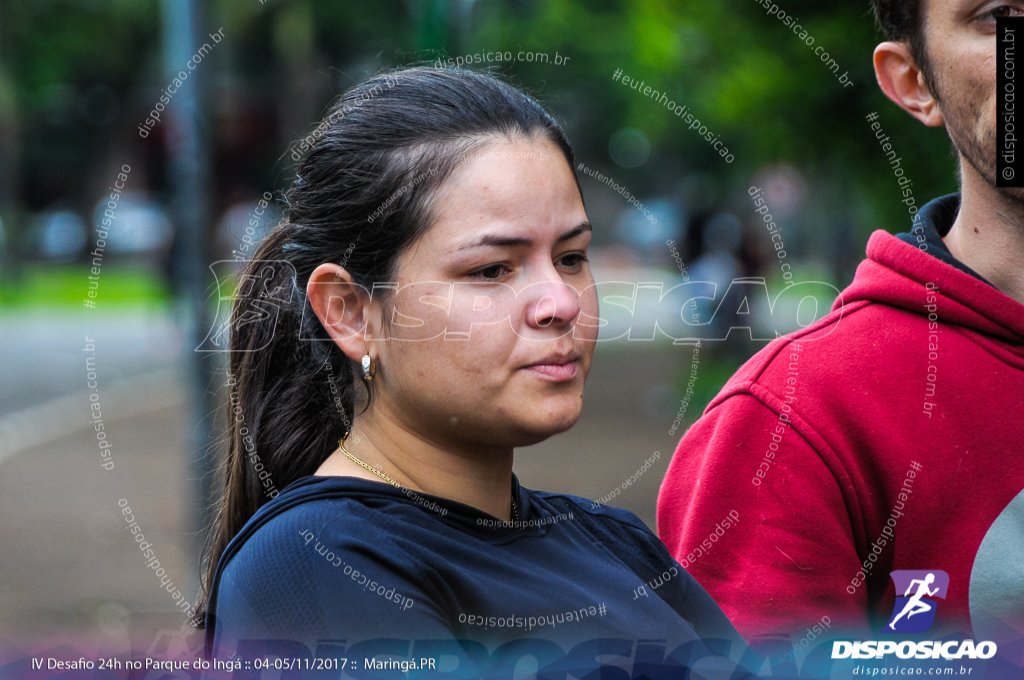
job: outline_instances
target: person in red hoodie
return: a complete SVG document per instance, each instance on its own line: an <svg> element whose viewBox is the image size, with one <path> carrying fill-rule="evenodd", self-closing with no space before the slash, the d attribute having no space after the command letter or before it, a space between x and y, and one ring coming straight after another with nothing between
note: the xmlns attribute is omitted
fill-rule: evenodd
<svg viewBox="0 0 1024 680"><path fill-rule="evenodd" d="M936 618L926 640L950 631L983 639L1022 639L1024 631L1024 190L995 188L996 17L1024 15L1024 3L971 0L874 0L875 11L889 39L874 50L874 66L879 85L890 99L927 126L945 126L960 160L961 193L933 200L914 216L911 232L897 236L875 230L851 285L836 300L831 313L807 328L771 342L735 374L680 441L663 483L658 500L658 532L676 558L705 587L747 639L785 635L801 643L816 630L876 639L901 611L894 611L897 594L891 572L903 570L948 577L948 588L926 588Z"/></svg>

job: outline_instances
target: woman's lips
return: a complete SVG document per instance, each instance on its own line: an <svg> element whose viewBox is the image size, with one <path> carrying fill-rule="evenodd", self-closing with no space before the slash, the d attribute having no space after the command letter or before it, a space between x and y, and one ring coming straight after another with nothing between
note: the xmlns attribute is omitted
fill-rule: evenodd
<svg viewBox="0 0 1024 680"><path fill-rule="evenodd" d="M572 361L565 364L537 364L526 367L526 369L536 373L538 376L548 380L557 381L565 381L573 379L577 374L579 363L578 361Z"/></svg>

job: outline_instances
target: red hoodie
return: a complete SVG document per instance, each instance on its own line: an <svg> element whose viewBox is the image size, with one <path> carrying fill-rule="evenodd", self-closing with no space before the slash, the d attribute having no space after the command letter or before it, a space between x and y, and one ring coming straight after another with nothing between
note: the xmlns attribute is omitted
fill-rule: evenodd
<svg viewBox="0 0 1024 680"><path fill-rule="evenodd" d="M950 576L946 599L937 601L935 629L972 631L978 640L1024 626L1024 307L997 289L882 231L874 232L852 284L837 299L830 314L804 330L775 340L753 357L729 381L679 443L658 500L658 533L673 554L719 603L744 637L802 631L828 618L834 630L876 636L892 615L895 597L891 570L944 570Z"/></svg>

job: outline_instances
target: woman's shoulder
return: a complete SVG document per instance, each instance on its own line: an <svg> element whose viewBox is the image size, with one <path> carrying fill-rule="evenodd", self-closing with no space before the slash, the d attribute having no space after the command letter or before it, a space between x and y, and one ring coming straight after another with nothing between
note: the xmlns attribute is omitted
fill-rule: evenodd
<svg viewBox="0 0 1024 680"><path fill-rule="evenodd" d="M239 543L231 553L256 550L262 553L282 551L292 552L297 547L314 544L317 539L336 543L347 538L355 541L370 540L379 542L391 532L404 505L393 501L363 480L351 478L306 477L291 485L278 496L260 508L246 524L235 540Z"/></svg>
<svg viewBox="0 0 1024 680"><path fill-rule="evenodd" d="M312 480L296 489L287 489L254 516L224 554L215 583L216 595L211 611L218 626L233 639L244 633L260 637L275 636L298 640L364 635L385 637L387 626L399 630L401 624L411 626L420 619L405 611L419 603L417 617L436 617L430 601L432 580L423 563L402 544L405 517L413 514L379 499L359 496L360 484ZM326 487L346 493L324 493Z"/></svg>
<svg viewBox="0 0 1024 680"><path fill-rule="evenodd" d="M239 546L239 550L254 549L264 552L282 549L290 552L296 547L306 544L309 536L334 538L345 536L357 538L363 534L367 537L381 533L380 521L374 522L366 507L357 501L348 499L315 499L287 507L251 520L244 529L244 544Z"/></svg>
<svg viewBox="0 0 1024 680"><path fill-rule="evenodd" d="M290 485L283 492L260 508L234 538L221 558L221 570L236 579L252 572L253 578L286 580L318 570L324 560L333 565L342 561L342 556L369 549L379 563L408 562L409 556L399 547L404 515L412 515L404 504L394 501L364 480L349 478L306 477Z"/></svg>
<svg viewBox="0 0 1024 680"><path fill-rule="evenodd" d="M370 482L353 478L325 478L309 477L291 485L257 512L233 540L221 558L220 577L234 584L235 591L249 601L267 599L272 591L287 592L297 599L311 598L310 583L316 583L329 591L337 583L369 573L416 582L423 576L424 564L406 548L409 518L416 515L407 505L389 498Z"/></svg>

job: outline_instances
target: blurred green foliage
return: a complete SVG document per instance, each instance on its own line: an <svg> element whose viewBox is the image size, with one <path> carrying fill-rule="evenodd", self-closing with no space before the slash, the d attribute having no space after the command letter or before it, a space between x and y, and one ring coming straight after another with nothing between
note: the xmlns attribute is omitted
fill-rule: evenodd
<svg viewBox="0 0 1024 680"><path fill-rule="evenodd" d="M113 307L160 307L170 303L169 290L165 280L149 267L108 265L104 267L100 276L95 298L88 298L90 267L83 265L52 265L32 264L25 267L22 278L16 283L0 281L0 311L7 312L32 309L60 307L86 309L84 302L87 298L94 302L96 310L108 310Z"/></svg>
<svg viewBox="0 0 1024 680"><path fill-rule="evenodd" d="M883 39L867 2L822 3L815 0L774 0L815 38L811 47L755 0L620 2L582 3L563 1L531 4L529 12L512 3L493 3L493 16L473 37L467 52L494 45L572 55L572 66L525 65L519 69L522 83L541 87L556 100L555 109L572 123L573 141L588 155L606 156L607 138L624 124L643 130L655 150L652 160L636 171L617 170L616 176L635 186L663 187L673 174L689 171L709 172L719 196L747 187L754 171L767 164L788 161L803 172L821 204L845 213L858 230L856 241L862 244L874 228L905 232L910 221L901 192L865 116L873 110L901 156L919 202L956 190L955 165L944 131L925 128L885 98L875 82L871 59L874 46ZM726 166L711 146L660 104L610 79L617 68L687 105L727 143L737 160ZM844 88L813 49L820 45L840 65L839 76L848 71L854 86Z"/></svg>
<svg viewBox="0 0 1024 680"><path fill-rule="evenodd" d="M813 0L777 0L783 11L796 17L855 84L845 89L809 46L755 0L591 0L384 0L372 3L340 3L332 0L212 0L202 5L209 31L224 26L226 41L211 58L204 85L212 103L229 97L286 109L297 68L312 73L315 102L305 123L311 129L330 100L349 85L380 69L483 51L535 51L569 58L568 63L495 63L491 65L540 97L565 124L581 160L614 169L616 178L648 196L676 192L684 177L700 175L702 198L724 206L745 190L760 167L785 162L799 168L811 191L803 228L834 235L847 230L858 260L873 229L906 230L909 218L898 186L864 116L873 110L901 157L919 203L956 189L955 164L943 130L926 129L883 97L874 81L870 54L880 38L866 0L826 4ZM39 209L83 188L110 145L138 143L133 130L165 81L160 66L160 5L154 0L6 0L0 10L0 129L19 136L16 193L0 210ZM57 101L69 86L82 93L99 83L110 89L120 101L119 114L111 127L59 119ZM730 147L736 162L725 164L712 147L661 104L611 79L617 68L685 104ZM653 146L650 160L634 170L614 166L608 154L609 136L626 125L644 132ZM283 189L289 178L281 159L289 133L297 137L302 130L285 131L283 137L263 141L271 146L257 175ZM220 135L218 114L211 103L209 122L212 139Z"/></svg>

